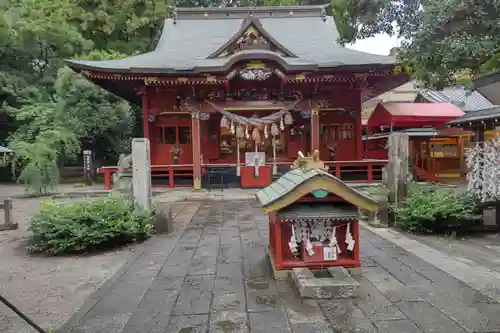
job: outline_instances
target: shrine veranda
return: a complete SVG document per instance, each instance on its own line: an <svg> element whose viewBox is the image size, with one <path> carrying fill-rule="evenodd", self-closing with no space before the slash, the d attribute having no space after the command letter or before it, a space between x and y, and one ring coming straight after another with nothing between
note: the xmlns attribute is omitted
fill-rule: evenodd
<svg viewBox="0 0 500 333"><path fill-rule="evenodd" d="M361 103L408 81L408 75L404 73L395 74L396 61L393 57L370 54L345 48L336 43L338 35L334 21L323 6L300 6L294 7L221 8L191 8L177 9L173 18L166 19L161 37L154 51L125 59L105 61L68 61L69 66L99 86L143 108L144 137L151 141L151 175L164 180L168 186L192 186L196 189L202 188L202 180L215 171L224 170L226 181L248 188L262 188L269 185L274 177L287 171L300 152L306 155L316 150L334 175L346 181L371 182L381 178L381 169L388 161L363 159L361 112ZM106 187L111 188L111 174L118 170L113 166L99 169L105 176Z"/></svg>

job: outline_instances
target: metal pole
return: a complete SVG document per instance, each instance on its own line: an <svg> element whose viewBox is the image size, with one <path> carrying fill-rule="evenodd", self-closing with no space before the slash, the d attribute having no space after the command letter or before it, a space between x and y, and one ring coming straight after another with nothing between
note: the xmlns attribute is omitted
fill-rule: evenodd
<svg viewBox="0 0 500 333"><path fill-rule="evenodd" d="M0 302L4 303L4 304L25 321L32 327L37 331L40 333L47 333L46 331L41 328L29 318L25 315L12 304L6 299L1 295L0 296Z"/></svg>

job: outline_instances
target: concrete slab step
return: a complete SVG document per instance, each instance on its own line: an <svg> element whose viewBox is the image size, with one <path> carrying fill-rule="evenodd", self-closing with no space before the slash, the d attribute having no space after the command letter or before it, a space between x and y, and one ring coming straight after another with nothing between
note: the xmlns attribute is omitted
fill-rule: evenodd
<svg viewBox="0 0 500 333"><path fill-rule="evenodd" d="M354 293L359 286L359 284L355 279L351 277L348 271L342 267L331 267L327 269L329 277L316 277L310 269L306 268L297 268L293 269L291 275L292 279L299 291L301 298L326 299L343 299L353 297Z"/></svg>

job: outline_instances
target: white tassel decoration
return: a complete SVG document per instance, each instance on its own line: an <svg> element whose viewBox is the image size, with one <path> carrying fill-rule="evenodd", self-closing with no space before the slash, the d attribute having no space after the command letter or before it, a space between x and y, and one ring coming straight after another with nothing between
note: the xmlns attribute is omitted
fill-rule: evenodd
<svg viewBox="0 0 500 333"><path fill-rule="evenodd" d="M280 124L280 129L283 131L285 127L284 126L284 121L283 117L281 117Z"/></svg>
<svg viewBox="0 0 500 333"><path fill-rule="evenodd" d="M230 128L231 133L234 134L235 134L235 128L234 123L235 122L231 121Z"/></svg>
<svg viewBox="0 0 500 333"><path fill-rule="evenodd" d="M293 118L290 112L288 112L285 114L284 121L285 125L292 125L294 120L293 119Z"/></svg>
<svg viewBox="0 0 500 333"><path fill-rule="evenodd" d="M245 128L245 137L247 140L251 137L250 136L248 129L248 124Z"/></svg>
<svg viewBox="0 0 500 333"><path fill-rule="evenodd" d="M309 256L313 256L315 253L313 246L309 237L306 240L305 248Z"/></svg>
<svg viewBox="0 0 500 333"><path fill-rule="evenodd" d="M355 241L350 231L350 224L351 223L347 224L346 232L345 241L347 245L347 250L349 251L353 251L355 243Z"/></svg>
<svg viewBox="0 0 500 333"><path fill-rule="evenodd" d="M292 225L292 235L289 243L288 243L290 250L295 257L298 253L298 248L296 234L295 227L296 226Z"/></svg>
<svg viewBox="0 0 500 333"><path fill-rule="evenodd" d="M267 139L268 139L269 135L268 129L268 125L265 125L264 130L264 138Z"/></svg>
<svg viewBox="0 0 500 333"><path fill-rule="evenodd" d="M336 237L336 227L333 227L333 229L330 238L329 246L332 247L336 247L337 254L340 254L341 252L341 250L339 246L338 241Z"/></svg>
<svg viewBox="0 0 500 333"><path fill-rule="evenodd" d="M279 135L279 131L276 123L273 123L271 126L271 134L272 136L276 136Z"/></svg>
<svg viewBox="0 0 500 333"><path fill-rule="evenodd" d="M228 128L228 120L224 115L221 119L220 127L223 128Z"/></svg>

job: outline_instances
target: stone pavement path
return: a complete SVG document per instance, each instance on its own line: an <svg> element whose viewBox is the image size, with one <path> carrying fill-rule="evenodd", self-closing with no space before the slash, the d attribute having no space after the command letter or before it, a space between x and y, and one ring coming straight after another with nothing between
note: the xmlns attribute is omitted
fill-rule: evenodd
<svg viewBox="0 0 500 333"><path fill-rule="evenodd" d="M361 285L356 298L347 300L302 301L287 281L274 281L265 254L268 235L267 220L252 201L222 201L188 204L176 222L176 230L171 234L155 238L144 252L96 302L70 332L75 333L93 332L114 333L233 333L246 332L259 333L321 333L325 332L401 333L434 332L439 333L500 332L500 304L450 276L441 270L366 229L362 229L361 240L363 275L357 278Z"/></svg>

